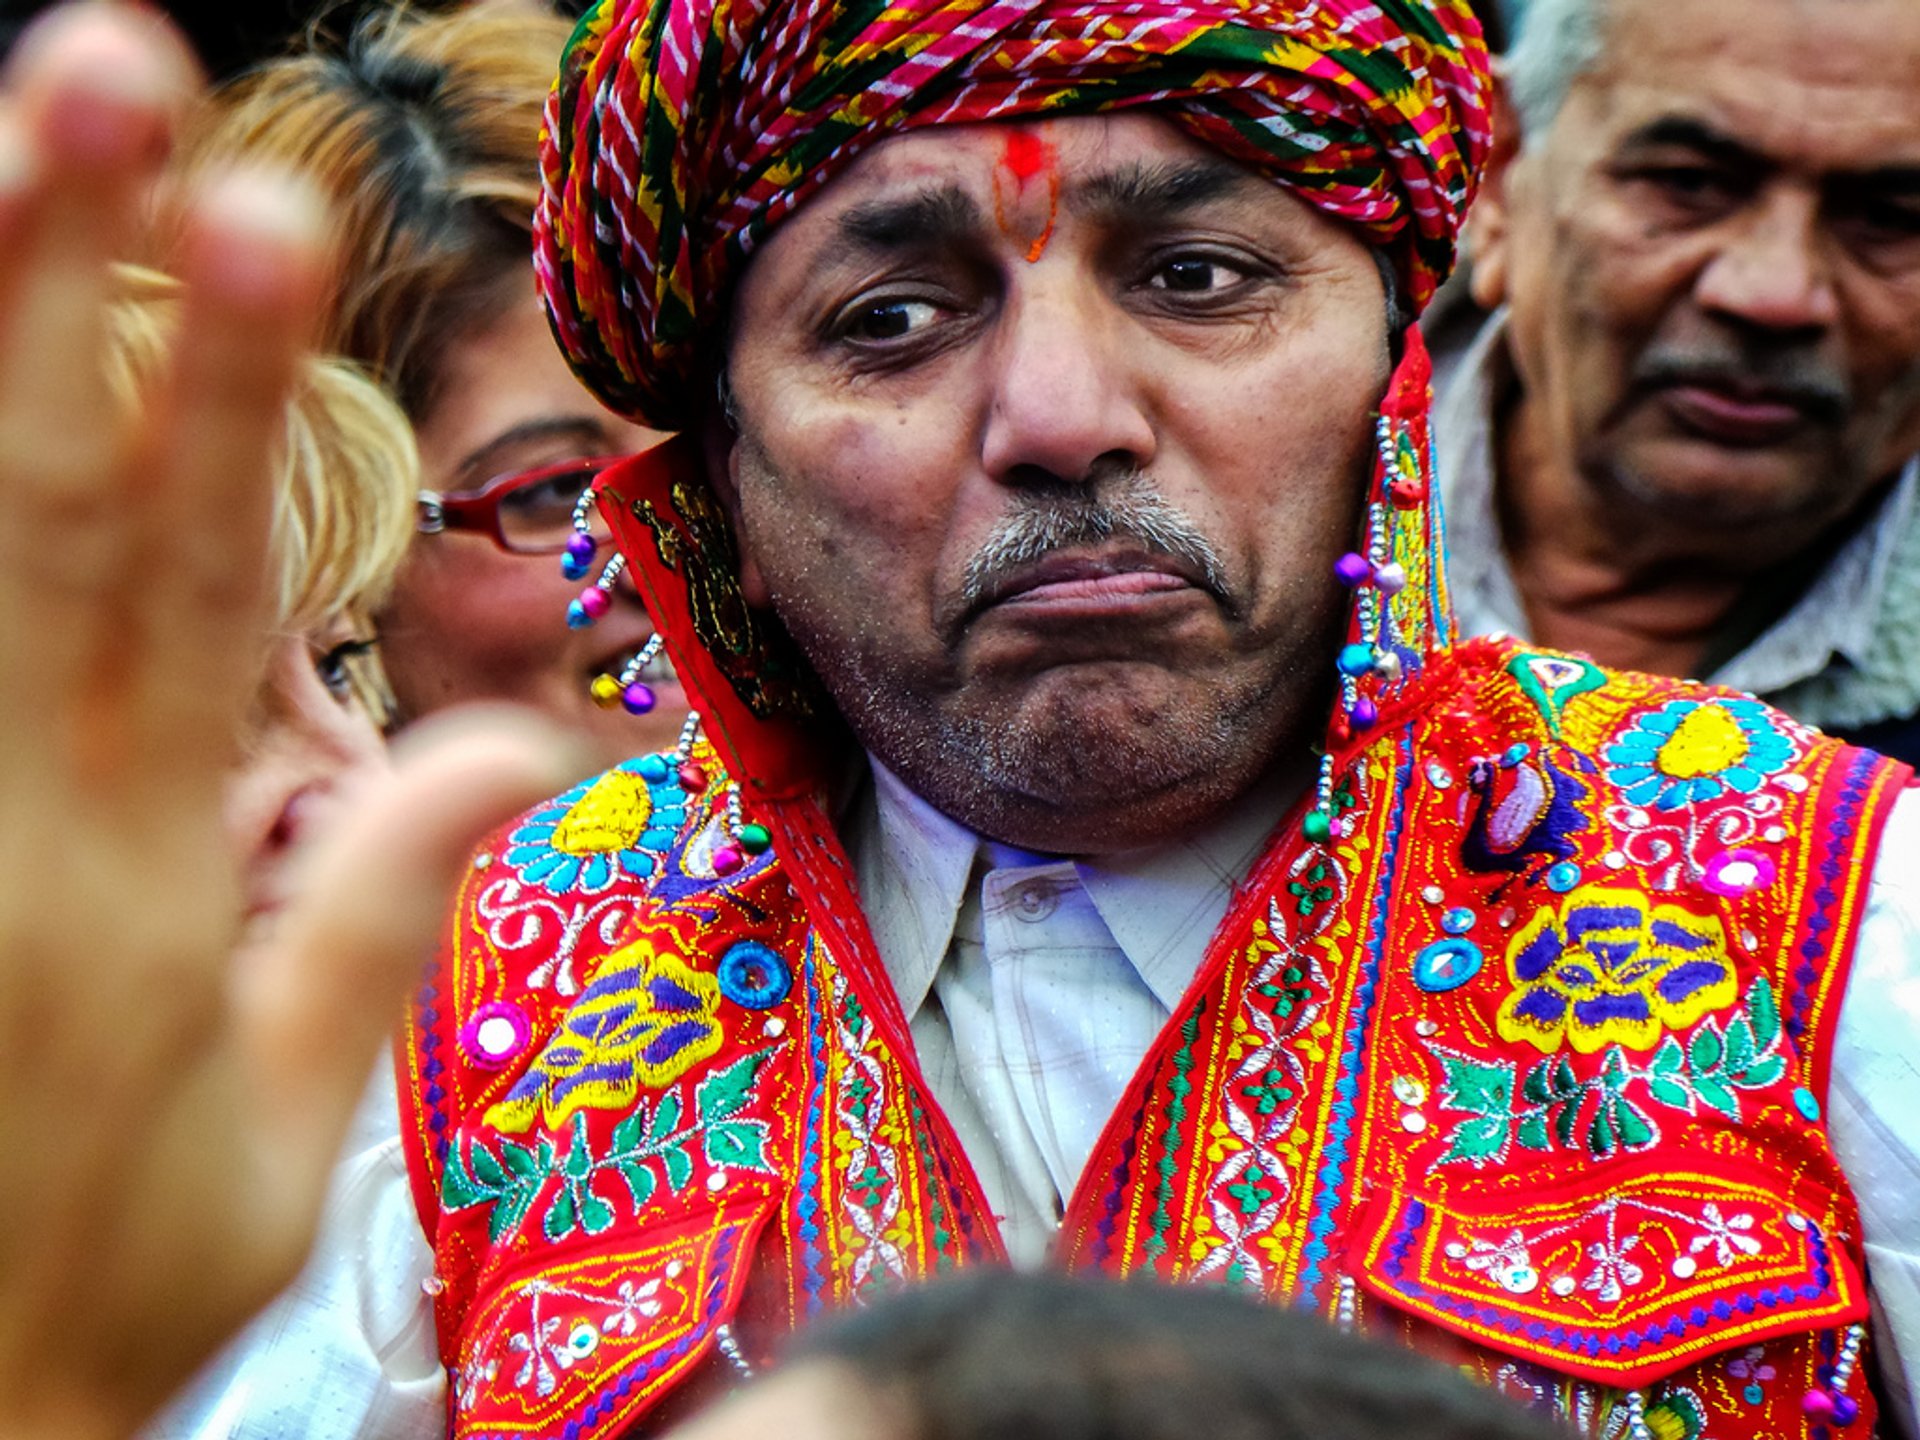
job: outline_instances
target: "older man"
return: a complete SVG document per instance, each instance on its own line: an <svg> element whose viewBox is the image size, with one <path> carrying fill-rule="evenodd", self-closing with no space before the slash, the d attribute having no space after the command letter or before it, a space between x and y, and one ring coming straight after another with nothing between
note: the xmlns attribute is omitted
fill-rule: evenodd
<svg viewBox="0 0 1920 1440"><path fill-rule="evenodd" d="M1485 145L1485 58L1463 4L628 0L600 5L579 30L551 107L538 267L563 349L610 404L685 435L605 475L600 497L629 566L703 707L676 753L633 761L523 816L475 857L448 947L415 1007L405 1054L413 1171L458 1434L623 1434L776 1352L779 1335L819 1311L952 1265L1009 1258L1238 1285L1403 1337L1597 1433L1772 1435L1868 1424L1866 1254L1897 1335L1914 1313L1909 1014L1890 1003L1919 931L1906 769L1825 739L1750 699L1499 642L1453 647L1427 471L1425 350L1409 322L1441 275Z"/></svg>
<svg viewBox="0 0 1920 1440"><path fill-rule="evenodd" d="M1920 446L1920 12L1902 0L1869 0L1820 8L1817 43L1808 43L1809 8L1792 0L1534 0L1509 65L1516 126L1498 147L1472 226L1475 297L1497 312L1442 393L1436 423L1459 617L1465 633L1508 632L1624 667L1704 677L1757 694L1802 719L1911 761L1920 756L1920 521L1914 453Z"/></svg>

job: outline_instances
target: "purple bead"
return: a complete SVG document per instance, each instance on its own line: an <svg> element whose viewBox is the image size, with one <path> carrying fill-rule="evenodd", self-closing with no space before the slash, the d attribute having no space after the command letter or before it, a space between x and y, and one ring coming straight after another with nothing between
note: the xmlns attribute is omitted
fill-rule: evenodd
<svg viewBox="0 0 1920 1440"><path fill-rule="evenodd" d="M1384 594L1395 595L1405 588L1407 580L1404 568L1394 562L1380 567L1375 573L1374 580L1377 587Z"/></svg>
<svg viewBox="0 0 1920 1440"><path fill-rule="evenodd" d="M597 549L597 543L590 534L576 532L567 543L565 553L584 567L593 557Z"/></svg>
<svg viewBox="0 0 1920 1440"><path fill-rule="evenodd" d="M1856 1401L1844 1394L1837 1394L1832 1397L1832 1421L1837 1426L1849 1426L1859 1418L1859 1407Z"/></svg>
<svg viewBox="0 0 1920 1440"><path fill-rule="evenodd" d="M1334 567L1336 575L1343 584L1352 587L1360 586L1373 578L1373 567L1367 559L1358 553L1350 552L1341 556L1336 562Z"/></svg>
<svg viewBox="0 0 1920 1440"><path fill-rule="evenodd" d="M644 683L636 681L626 687L622 694L621 703L628 713L635 715L644 715L651 712L656 706L657 698L653 689Z"/></svg>
<svg viewBox="0 0 1920 1440"><path fill-rule="evenodd" d="M1355 701L1350 711L1350 722L1355 729L1368 729L1378 722L1378 710L1374 701L1364 696Z"/></svg>
<svg viewBox="0 0 1920 1440"><path fill-rule="evenodd" d="M1835 1409L1834 1397L1823 1391L1811 1390L1804 1395L1801 1408L1807 1418L1818 1423L1828 1421L1834 1417Z"/></svg>

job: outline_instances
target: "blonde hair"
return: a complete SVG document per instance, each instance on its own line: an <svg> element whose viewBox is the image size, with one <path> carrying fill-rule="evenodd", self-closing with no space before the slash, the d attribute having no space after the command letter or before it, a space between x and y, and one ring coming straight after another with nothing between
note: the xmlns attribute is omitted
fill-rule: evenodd
<svg viewBox="0 0 1920 1440"><path fill-rule="evenodd" d="M303 362L285 409L271 480L273 496L269 550L275 627L284 634L312 635L343 619L370 633L373 614L387 601L412 538L420 466L411 428L392 401L354 365L336 358L311 357ZM109 312L108 377L119 401L137 410L163 371L177 318L179 289L169 278L150 271L123 266L118 276L120 295ZM376 720L385 723L393 709L384 676L374 661L357 689Z"/></svg>
<svg viewBox="0 0 1920 1440"><path fill-rule="evenodd" d="M427 16L404 5L368 15L338 47L312 39L305 51L265 63L223 88L189 129L180 156L185 173L237 159L289 168L317 185L334 217L338 262L319 347L363 363L417 421L435 401L447 352L521 302L532 304L531 222L539 187L538 149L542 112L570 27L552 15L494 8Z"/></svg>

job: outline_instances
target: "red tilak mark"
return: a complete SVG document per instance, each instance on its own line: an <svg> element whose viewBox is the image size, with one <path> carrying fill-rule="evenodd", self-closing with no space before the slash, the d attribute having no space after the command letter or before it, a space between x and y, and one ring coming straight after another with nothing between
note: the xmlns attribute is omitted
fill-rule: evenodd
<svg viewBox="0 0 1920 1440"><path fill-rule="evenodd" d="M1060 179L1057 168L1057 151L1044 137L1024 128L1017 128L1008 133L1000 167L1012 182L1009 187L1016 198L1023 195L1028 184L1044 172L1048 186L1048 206L1046 220L1039 234L1029 244L1024 257L1030 263L1037 262L1043 255L1055 230L1060 189ZM996 220L1003 234L1017 242L1020 238L1007 214L1005 189L997 181L994 188Z"/></svg>

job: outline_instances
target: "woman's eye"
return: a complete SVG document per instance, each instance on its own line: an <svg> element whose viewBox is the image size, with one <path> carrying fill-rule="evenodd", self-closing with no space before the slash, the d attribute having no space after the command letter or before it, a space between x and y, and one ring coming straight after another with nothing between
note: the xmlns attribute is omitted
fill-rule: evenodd
<svg viewBox="0 0 1920 1440"><path fill-rule="evenodd" d="M522 517L539 518L556 516L569 517L580 497L593 480L593 472L579 471L558 476L514 490L500 501L502 508L518 512Z"/></svg>
<svg viewBox="0 0 1920 1440"><path fill-rule="evenodd" d="M1218 260L1199 256L1185 256L1165 262L1149 278L1149 287L1180 293L1205 293L1226 288L1246 278L1243 272Z"/></svg>
<svg viewBox="0 0 1920 1440"><path fill-rule="evenodd" d="M315 657L315 670L322 683L333 697L343 705L353 702L357 695L356 670L359 662L374 651L377 642L371 639L354 639L335 645Z"/></svg>
<svg viewBox="0 0 1920 1440"><path fill-rule="evenodd" d="M884 299L867 303L854 309L844 327L844 333L850 339L872 342L898 340L918 332L934 322L939 316L939 307L927 301L906 299Z"/></svg>

